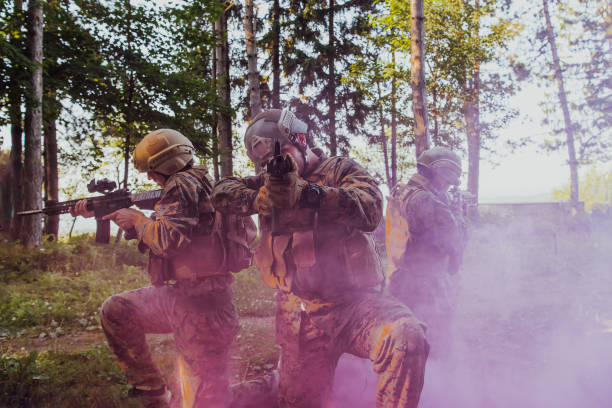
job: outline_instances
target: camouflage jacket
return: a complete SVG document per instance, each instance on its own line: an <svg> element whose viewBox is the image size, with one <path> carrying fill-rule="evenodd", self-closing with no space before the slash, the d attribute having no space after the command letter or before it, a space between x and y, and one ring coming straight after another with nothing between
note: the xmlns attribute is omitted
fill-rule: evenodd
<svg viewBox="0 0 612 408"><path fill-rule="evenodd" d="M271 227L271 217L260 217L261 240L255 254L255 260L265 283L272 287L309 299L332 299L352 290L375 287L381 283L383 277L380 264L370 232L376 228L382 216L382 195L375 181L365 169L349 158L341 157L326 158L321 154L321 161L315 169L302 176L307 182L321 185L322 195L320 209L298 208L279 212L281 234L273 237L270 233ZM254 214L253 203L260 187L264 185L264 172L256 176L241 178L225 178L215 185L213 200L214 206L218 211L245 215Z"/></svg>
<svg viewBox="0 0 612 408"><path fill-rule="evenodd" d="M152 283L157 286L169 281L198 281L204 278L227 274L219 269L222 262L222 244L217 237L211 234L215 219L215 212L210 199L212 183L204 166L194 166L193 168L171 175L164 186L161 198L154 206L155 212L150 219L144 220L135 226L140 248L150 249L149 272ZM208 282L212 285L225 285L226 277L214 282Z"/></svg>
<svg viewBox="0 0 612 408"><path fill-rule="evenodd" d="M409 230L407 243L399 268L412 270L415 274L427 275L432 271L438 271L444 268L448 260L449 272L455 272L460 263L465 243L466 233L464 220L460 214L453 212L449 204L447 194L436 191L430 184L428 179L418 173L413 175L407 184L396 186L392 192L392 197L399 199L405 220L405 224Z"/></svg>

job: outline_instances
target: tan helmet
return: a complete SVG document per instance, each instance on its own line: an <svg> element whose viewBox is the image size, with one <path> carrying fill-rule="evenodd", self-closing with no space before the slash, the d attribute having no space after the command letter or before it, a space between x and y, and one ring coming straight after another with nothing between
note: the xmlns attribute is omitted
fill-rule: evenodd
<svg viewBox="0 0 612 408"><path fill-rule="evenodd" d="M421 153L417 160L417 166L425 169L424 173L433 175L452 185L458 185L460 181L460 177L462 172L461 165L461 160L459 156L448 148L442 147L434 147Z"/></svg>
<svg viewBox="0 0 612 408"><path fill-rule="evenodd" d="M137 170L141 172L154 171L166 175L171 175L184 168L193 158L194 147L190 140L179 132L171 129L159 129L147 134L136 146L133 153L134 164Z"/></svg>

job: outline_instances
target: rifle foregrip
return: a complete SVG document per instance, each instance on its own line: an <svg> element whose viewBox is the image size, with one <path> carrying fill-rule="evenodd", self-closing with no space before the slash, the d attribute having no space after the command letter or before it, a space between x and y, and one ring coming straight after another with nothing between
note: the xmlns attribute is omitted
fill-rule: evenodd
<svg viewBox="0 0 612 408"><path fill-rule="evenodd" d="M96 219L97 226L96 233L96 237L95 241L98 243L107 244L110 242L110 220Z"/></svg>

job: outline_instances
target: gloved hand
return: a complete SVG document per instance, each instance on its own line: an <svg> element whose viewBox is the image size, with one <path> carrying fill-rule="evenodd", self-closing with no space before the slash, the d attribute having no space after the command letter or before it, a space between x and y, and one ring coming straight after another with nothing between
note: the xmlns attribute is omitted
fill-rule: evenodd
<svg viewBox="0 0 612 408"><path fill-rule="evenodd" d="M148 217L142 212L132 208L123 208L118 210L103 217L104 220L111 220L115 222L119 227L125 231L131 229L136 225L144 221L148 220Z"/></svg>
<svg viewBox="0 0 612 408"><path fill-rule="evenodd" d="M274 207L281 209L290 209L298 207L303 190L308 186L308 182L301 178L297 172L297 167L293 159L288 154L287 158L291 163L292 170L282 177L276 177L266 173L264 186L265 192L272 203Z"/></svg>

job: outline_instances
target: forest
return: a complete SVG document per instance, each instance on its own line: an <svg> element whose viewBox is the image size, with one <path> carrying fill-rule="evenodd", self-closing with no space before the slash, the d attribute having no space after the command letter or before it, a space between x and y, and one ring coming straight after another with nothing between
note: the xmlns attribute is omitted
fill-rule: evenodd
<svg viewBox="0 0 612 408"><path fill-rule="evenodd" d="M410 2L406 0L366 1L180 2L55 0L51 1L1 0L1 47L3 59L0 67L2 135L11 152L2 152L2 228L27 244L40 245L42 234L58 234L58 217L48 217L41 228L41 217L10 217L19 210L40 208L45 200L74 198L85 191L78 181L103 176L117 181L121 187L142 188L143 182L129 164L131 149L150 130L162 127L173 128L189 136L216 179L236 173L246 174L253 170L240 143L245 124L262 109L290 107L308 123L313 143L331 155L352 155L389 187L406 178L418 154L428 146L448 146L464 153L466 161L467 190L478 197L479 166L484 153L496 154L498 132L520 113L508 101L524 84L535 83L549 92L541 106L547 134L539 138L518 134L503 143L503 151L534 143L545 151L562 149L567 155L569 200L578 202L579 166L609 160L610 133L610 30L611 8L608 2L591 0L526 2L503 0L442 1Z"/></svg>
<svg viewBox="0 0 612 408"><path fill-rule="evenodd" d="M145 260L134 244L116 237L112 245L99 245L89 234L61 234L59 215L18 217L20 211L44 208L49 203L88 196L87 181L106 177L134 193L157 188L131 164L134 147L148 132L161 128L177 129L193 142L197 157L215 179L256 173L243 145L244 129L255 115L270 108L289 108L309 126L309 142L331 156L349 156L365 167L388 191L416 171L416 156L432 146L454 149L463 159L463 185L478 204L482 162L503 160L508 154L530 146L543 155L562 152L566 184L545 192L570 210L561 214L546 209L530 214L483 210L468 223L469 240L459 276L451 363L435 359L428 364L421 407L607 407L612 402L609 339L612 328L610 285L612 205L612 4L607 0L243 0L0 0L0 148L0 226L0 407L131 407L127 382L104 339L97 310L108 295L148 285ZM274 291L262 283L254 266L236 275L233 294L242 327L231 349L231 383L259 378L276 367L279 349L274 343ZM353 381L338 381L332 407L374 407L371 373L356 361L337 371ZM513 100L523 89L537 86L543 96L536 115L545 133L501 135L526 113ZM159 335L149 340L160 368L177 394L175 347L170 335Z"/></svg>

